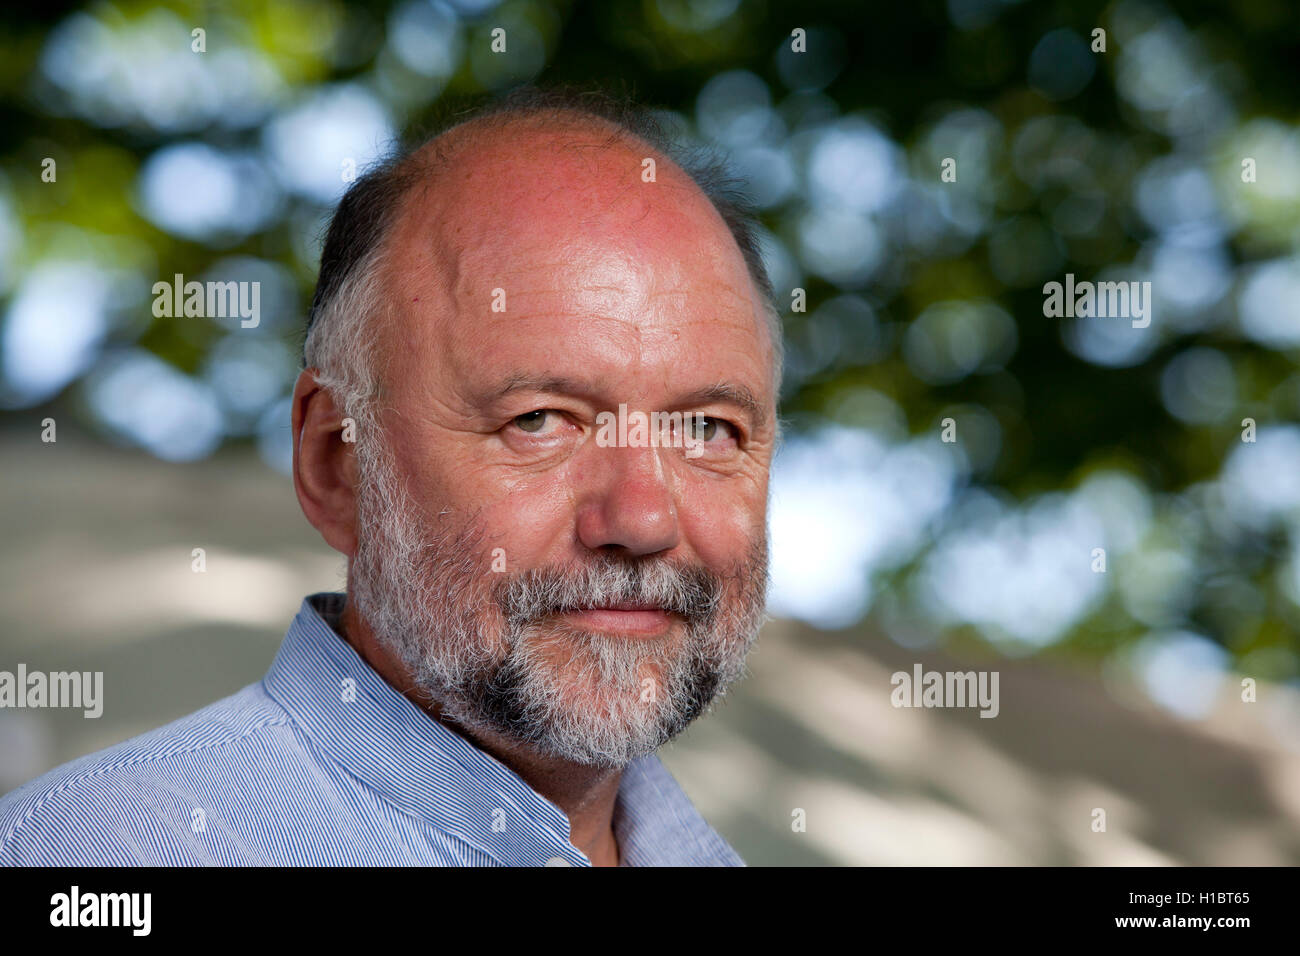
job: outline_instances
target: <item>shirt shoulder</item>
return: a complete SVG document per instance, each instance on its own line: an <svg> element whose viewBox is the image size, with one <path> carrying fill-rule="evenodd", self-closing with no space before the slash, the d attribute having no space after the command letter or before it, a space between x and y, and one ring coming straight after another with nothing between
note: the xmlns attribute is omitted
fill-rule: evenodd
<svg viewBox="0 0 1300 956"><path fill-rule="evenodd" d="M211 842L195 839L207 825L207 809L221 792L299 747L287 712L268 696L260 682L171 723L56 768L0 798L0 865L162 865L222 863L211 855Z"/></svg>

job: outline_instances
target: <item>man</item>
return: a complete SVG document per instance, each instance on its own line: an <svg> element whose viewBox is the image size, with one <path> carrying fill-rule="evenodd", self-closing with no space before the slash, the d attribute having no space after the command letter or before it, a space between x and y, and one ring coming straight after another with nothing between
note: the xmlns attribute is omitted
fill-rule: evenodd
<svg viewBox="0 0 1300 956"><path fill-rule="evenodd" d="M231 864L742 865L738 855L706 824L655 756L737 678L764 616L768 469L778 430L775 402L781 363L779 324L749 226L712 168L688 173L649 120L604 101L530 90L505 99L369 173L346 192L326 239L293 406L294 485L305 516L348 561L347 593L307 597L265 680L167 727L62 767L0 800L0 861L19 864Z"/></svg>

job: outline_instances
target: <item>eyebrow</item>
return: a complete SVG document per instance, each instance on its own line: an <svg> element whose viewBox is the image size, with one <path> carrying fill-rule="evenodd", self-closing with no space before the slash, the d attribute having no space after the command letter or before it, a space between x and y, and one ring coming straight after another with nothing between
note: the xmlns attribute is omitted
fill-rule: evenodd
<svg viewBox="0 0 1300 956"><path fill-rule="evenodd" d="M739 383L719 382L696 390L682 397L676 404L681 405L697 405L712 402L719 402L735 405L747 413L757 428L763 428L768 422L768 413L764 405L758 401L751 389ZM501 386L489 395L489 401L497 401L516 391L531 391L591 395L595 390L587 383L563 376L516 373L507 377Z"/></svg>

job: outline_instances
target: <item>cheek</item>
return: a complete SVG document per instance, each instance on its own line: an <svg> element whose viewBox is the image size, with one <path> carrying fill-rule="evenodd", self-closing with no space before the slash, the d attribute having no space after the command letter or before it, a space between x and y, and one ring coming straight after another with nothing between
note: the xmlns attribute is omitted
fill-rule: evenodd
<svg viewBox="0 0 1300 956"><path fill-rule="evenodd" d="M466 506L471 510L478 509L488 549L501 548L508 571L516 571L541 565L556 557L557 550L571 546L575 526L573 495L566 483L549 480L513 483L506 493L498 493L489 501L471 499Z"/></svg>
<svg viewBox="0 0 1300 956"><path fill-rule="evenodd" d="M736 562L746 560L753 545L762 539L765 532L766 510L765 488L747 484L720 483L714 487L697 487L679 504L679 517L686 542L707 566L719 571L727 569Z"/></svg>

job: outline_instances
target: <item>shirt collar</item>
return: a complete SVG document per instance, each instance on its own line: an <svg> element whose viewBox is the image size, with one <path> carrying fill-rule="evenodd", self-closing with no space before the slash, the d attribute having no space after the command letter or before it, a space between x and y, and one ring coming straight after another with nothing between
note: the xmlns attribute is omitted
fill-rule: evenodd
<svg viewBox="0 0 1300 956"><path fill-rule="evenodd" d="M331 626L342 610L345 594L327 592L306 597L263 681L266 691L283 706L313 743L361 781L402 810L463 841L500 862L515 865L542 865L558 857L575 866L590 866L589 858L570 844L568 815L535 791L513 770L436 720L382 679ZM653 753L629 765L623 772L613 822L624 865L636 866L673 865L744 865L738 856L703 819Z"/></svg>
<svg viewBox="0 0 1300 956"><path fill-rule="evenodd" d="M672 776L655 755L651 754L631 763L624 769L613 817L613 824L621 855L621 864L627 866L745 866L742 858L703 818Z"/></svg>

